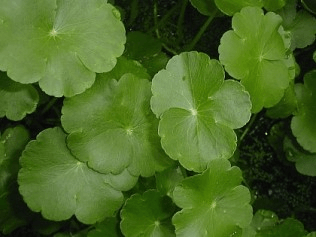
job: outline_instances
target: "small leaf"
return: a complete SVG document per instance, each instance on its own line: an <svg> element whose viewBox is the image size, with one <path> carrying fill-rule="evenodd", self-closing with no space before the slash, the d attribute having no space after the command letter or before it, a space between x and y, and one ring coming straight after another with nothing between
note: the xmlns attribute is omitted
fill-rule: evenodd
<svg viewBox="0 0 316 237"><path fill-rule="evenodd" d="M139 61L147 70L150 75L152 76L160 70L165 67L167 63L169 58L165 53L161 52L162 47L162 43L157 39L147 34L140 32L136 31L132 31L127 34L126 44L126 48L124 54L127 58Z"/></svg>
<svg viewBox="0 0 316 237"><path fill-rule="evenodd" d="M306 234L303 224L299 221L295 219L291 218L287 218L279 224L274 227L266 229L257 233L256 237L304 237Z"/></svg>
<svg viewBox="0 0 316 237"><path fill-rule="evenodd" d="M126 202L121 211L121 229L125 237L136 236L145 236L143 237L158 236L162 237L167 236L175 236L174 232L174 228L171 223L171 218L173 214L174 206L170 198L166 196L161 196L157 191L153 190L147 190L143 195L137 194L132 195Z"/></svg>
<svg viewBox="0 0 316 237"><path fill-rule="evenodd" d="M282 27L283 25L284 30L288 32L291 36L291 48L292 52L295 48L304 48L311 44L315 41L316 27L316 19L311 15L307 12L303 10L296 12L296 0L289 0L285 7L278 12L283 19Z"/></svg>
<svg viewBox="0 0 316 237"><path fill-rule="evenodd" d="M11 233L15 229L21 226L25 225L30 221L32 214L27 208L21 197L18 192L18 187L16 181L19 168L19 158L22 152L30 138L28 132L25 128L21 126L6 129L0 138L0 211L0 229L2 233L7 234Z"/></svg>
<svg viewBox="0 0 316 237"><path fill-rule="evenodd" d="M210 160L221 158L230 158L233 154L236 147L236 136L233 129L241 127L249 121L251 105L248 94L240 83L232 80L228 80L224 81L224 72L222 67L217 60L211 60L206 54L194 52L187 52L174 57L168 62L166 69L161 71L153 77L152 88L153 96L151 100L151 107L156 116L161 118L158 132L161 138L162 146L166 152L172 159L177 160L188 170L201 171L205 170Z"/></svg>
<svg viewBox="0 0 316 237"><path fill-rule="evenodd" d="M298 103L298 112L294 114L294 117L292 118L291 127L293 134L297 139L298 143L306 150L310 152L316 152L316 112L315 108L316 94L316 70L307 73L304 77L304 85L299 83L295 85L295 92L297 97Z"/></svg>
<svg viewBox="0 0 316 237"><path fill-rule="evenodd" d="M249 6L258 7L262 7L263 5L263 4L262 0L215 0L215 3L218 8L225 14L231 16L238 12L243 8ZM206 0L203 1L206 2ZM210 0L212 1L214 0Z"/></svg>
<svg viewBox="0 0 316 237"><path fill-rule="evenodd" d="M39 100L39 96L36 89L31 85L25 85L15 82L8 78L4 72L0 72L0 117L6 116L8 119L16 121L21 120L27 115L35 111L37 105Z"/></svg>
<svg viewBox="0 0 316 237"><path fill-rule="evenodd" d="M158 172L155 174L156 178L156 183L157 189L162 195L166 195L172 198L174 187L179 184L178 183L184 179L184 176L182 172L180 167L171 167L161 172Z"/></svg>
<svg viewBox="0 0 316 237"><path fill-rule="evenodd" d="M39 82L40 87L48 94L59 97L63 96L71 96L81 93L92 85L95 79L95 73L110 71L116 65L116 58L123 54L125 39L125 31L118 12L114 7L103 0L77 0L69 1L45 0L41 1L25 0L5 0L1 2L0 13L0 69L8 72L8 76L16 82L27 83Z"/></svg>
<svg viewBox="0 0 316 237"><path fill-rule="evenodd" d="M95 229L89 231L87 237L121 237L122 235L119 230L119 223L116 217L111 217L107 218L103 221L95 225Z"/></svg>
<svg viewBox="0 0 316 237"><path fill-rule="evenodd" d="M135 176L149 176L153 175L155 171L160 171L169 166L171 160L165 155L160 146L160 142L157 133L157 120L150 110L150 81L139 78L131 74L126 74L118 81L111 79L101 78L88 90L84 93L65 100L62 110L62 124L66 131L71 134L67 138L69 148L75 156L82 161L87 162L90 167L102 173L111 173L115 174L120 173L125 169Z"/></svg>
<svg viewBox="0 0 316 237"><path fill-rule="evenodd" d="M122 204L123 200L123 196L121 192L113 188L113 183L109 181L109 176L93 171L85 164L76 159L70 152L66 145L66 135L59 127L44 130L38 135L36 140L29 143L22 155L20 162L22 167L19 172L18 178L19 190L28 206L35 212L41 212L44 218L50 220L59 221L68 219L74 214L80 222L87 224L92 224L103 219L108 216L112 216L114 212L118 210ZM126 181L133 177L129 175L126 179Z"/></svg>
<svg viewBox="0 0 316 237"><path fill-rule="evenodd" d="M173 195L174 202L182 209L174 215L172 221L176 228L176 235L180 237L185 236L193 236L206 237L210 236L223 237L230 236L241 228L248 226L252 218L252 208L250 204L250 191L245 187L240 185L242 179L241 170L237 167L231 167L229 161L222 159L212 160L209 168L203 173L184 179L175 189Z"/></svg>
<svg viewBox="0 0 316 237"><path fill-rule="evenodd" d="M222 36L219 48L219 58L225 69L232 77L239 79L249 93L253 105L252 110L253 114L259 112L263 107L267 108L273 106L279 102L283 96L285 90L289 85L290 79L285 43L279 32L282 18L274 13L268 12L265 16L261 9L257 7L247 7L242 9L240 13L237 13L233 16L232 23L233 30L228 31ZM292 66L294 67L294 61Z"/></svg>
<svg viewBox="0 0 316 237"><path fill-rule="evenodd" d="M284 151L288 160L294 162L296 167L297 171L302 174L312 176L316 176L316 153L310 153L303 150L299 145L294 143L287 135L284 139L283 145Z"/></svg>

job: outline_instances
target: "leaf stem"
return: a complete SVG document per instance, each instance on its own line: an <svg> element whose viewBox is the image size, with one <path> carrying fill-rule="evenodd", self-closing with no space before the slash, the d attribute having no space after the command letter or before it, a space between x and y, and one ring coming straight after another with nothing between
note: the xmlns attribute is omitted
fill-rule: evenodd
<svg viewBox="0 0 316 237"><path fill-rule="evenodd" d="M177 41L179 42L183 37L183 25L185 13L188 2L188 0L184 0L182 4L179 16L177 23L177 35L178 37Z"/></svg>
<svg viewBox="0 0 316 237"><path fill-rule="evenodd" d="M217 12L217 9L214 9L209 17L202 26L199 31L191 42L190 44L185 47L185 51L191 51L195 46L201 38L204 33L212 21L214 19Z"/></svg>
<svg viewBox="0 0 316 237"><path fill-rule="evenodd" d="M158 13L158 5L157 0L155 0L154 3L153 10L154 18L154 22L155 32L158 39L160 39L160 35L158 25L158 21L157 17Z"/></svg>
<svg viewBox="0 0 316 237"><path fill-rule="evenodd" d="M256 114L254 114L251 118L245 129L240 137L238 142L238 146L239 146L246 135L249 131L255 121L257 117L258 113Z"/></svg>
<svg viewBox="0 0 316 237"><path fill-rule="evenodd" d="M46 113L57 101L59 98L55 97L51 99L41 111L40 114L42 115Z"/></svg>

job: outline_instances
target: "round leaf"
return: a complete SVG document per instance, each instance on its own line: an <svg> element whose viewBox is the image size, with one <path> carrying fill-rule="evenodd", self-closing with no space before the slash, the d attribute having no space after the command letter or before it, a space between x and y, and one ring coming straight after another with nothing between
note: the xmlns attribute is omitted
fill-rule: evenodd
<svg viewBox="0 0 316 237"><path fill-rule="evenodd" d="M292 131L298 142L303 148L311 152L316 152L316 112L315 108L316 94L316 69L306 74L304 78L304 84L295 84L295 90L298 101L298 111L292 119L291 126Z"/></svg>
<svg viewBox="0 0 316 237"><path fill-rule="evenodd" d="M81 0L66 1L54 0L35 1L31 0L3 0L0 6L0 69L8 72L8 76L15 81L23 83L30 83L39 81L39 85L47 94L55 96L72 96L82 92L93 84L95 77L95 72L104 72L109 71L115 66L116 58L123 53L125 40L125 31L117 10L111 5L102 0L93 0L89 1Z"/></svg>
<svg viewBox="0 0 316 237"><path fill-rule="evenodd" d="M13 81L8 78L4 72L0 72L0 117L6 116L8 119L16 121L23 119L26 115L32 113L36 108L37 104L39 100L39 96L35 88L31 85L24 85Z"/></svg>
<svg viewBox="0 0 316 237"><path fill-rule="evenodd" d="M240 13L236 13L232 20L232 24L233 30L228 31L222 36L219 48L219 58L221 62L225 67L226 71L233 77L240 80L250 94L253 107L252 112L257 113L264 107L268 108L273 106L279 102L284 94L284 90L288 87L290 79L286 58L286 48L283 39L278 30L283 19L274 13L270 12L264 15L262 10L257 7L247 7L242 9Z"/></svg>
<svg viewBox="0 0 316 237"><path fill-rule="evenodd" d="M95 229L89 231L87 237L120 237L121 235L118 229L119 223L116 217L109 217L111 218L106 218L105 220L101 222L96 224Z"/></svg>
<svg viewBox="0 0 316 237"><path fill-rule="evenodd" d="M136 236L142 236L147 237L155 236L159 237L170 236L170 237L175 236L174 232L174 228L171 223L171 217L173 214L174 206L170 198L166 196L161 196L157 191L153 190L147 190L143 195L137 194L132 195L126 202L121 211L121 218L122 220L120 225L123 233L125 237Z"/></svg>
<svg viewBox="0 0 316 237"><path fill-rule="evenodd" d="M287 0L263 0L264 4L264 8L269 11L275 11L283 7L284 7L287 2Z"/></svg>
<svg viewBox="0 0 316 237"><path fill-rule="evenodd" d="M23 153L20 162L22 167L18 173L19 190L30 209L36 212L41 212L45 219L58 221L68 219L74 214L80 222L87 224L91 224L102 220L107 216L111 216L115 211L119 209L123 201L123 196L121 192L113 188L108 176L94 171L78 160L71 154L66 145L66 135L59 127L43 130L38 136L36 140L29 143ZM133 177L130 175L124 179L127 181Z"/></svg>
<svg viewBox="0 0 316 237"><path fill-rule="evenodd" d="M132 74L126 74L118 81L104 78L97 80L93 87L88 90L84 93L65 100L62 112L62 124L66 131L71 134L68 137L68 145L72 152L82 161L87 161L89 166L102 173L112 173L116 174L122 172L126 167L132 175L152 176L155 171L163 170L170 162L162 150L159 143L159 138L157 134L157 120L150 110L150 82L144 79L140 79Z"/></svg>
<svg viewBox="0 0 316 237"><path fill-rule="evenodd" d="M162 146L166 152L172 159L179 160L182 165L187 169L197 171L204 171L211 159L230 158L236 147L236 136L233 129L241 127L249 121L251 105L248 94L240 83L232 80L228 80L224 81L224 71L218 61L214 60L210 60L206 54L194 52L187 52L174 57L168 62L166 69L161 71L155 75L152 85L153 96L151 100L151 107L156 116L161 118L158 132L161 137Z"/></svg>
<svg viewBox="0 0 316 237"><path fill-rule="evenodd" d="M184 179L175 189L173 195L174 202L182 209L174 215L172 221L176 228L176 232L177 236L195 236L206 237L210 236L223 237L230 236L236 231L250 224L252 217L252 208L250 204L250 192L246 187L239 185L242 180L241 170L237 167L231 167L229 161L222 159L212 160L209 168L203 173Z"/></svg>

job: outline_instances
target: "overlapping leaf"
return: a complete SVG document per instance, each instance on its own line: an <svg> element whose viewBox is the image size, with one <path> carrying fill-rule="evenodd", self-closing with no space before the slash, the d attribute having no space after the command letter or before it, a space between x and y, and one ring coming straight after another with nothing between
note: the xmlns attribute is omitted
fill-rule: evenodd
<svg viewBox="0 0 316 237"><path fill-rule="evenodd" d="M263 5L263 4L262 0L215 0L216 5L221 11L227 15L231 16L242 9L244 7L251 6L262 7ZM205 2L208 0L202 0ZM210 0L212 1L214 0Z"/></svg>
<svg viewBox="0 0 316 237"><path fill-rule="evenodd" d="M273 106L279 102L289 84L290 79L288 63L286 60L286 47L283 39L279 32L282 18L274 13L270 12L264 15L262 10L257 7L247 7L242 9L240 13L236 13L232 20L232 24L233 30L228 31L222 36L219 48L219 58L221 62L225 67L226 71L233 77L240 80L250 94L253 107L252 112L257 113L264 107L268 108ZM292 66L294 67L294 61Z"/></svg>
<svg viewBox="0 0 316 237"><path fill-rule="evenodd" d="M312 176L316 176L316 153L310 153L303 150L299 145L294 142L288 137L287 136L284 138L283 147L284 151L288 160L292 162L295 162L296 170L302 174Z"/></svg>
<svg viewBox="0 0 316 237"><path fill-rule="evenodd" d="M0 72L0 118L5 116L9 119L15 121L23 119L26 115L33 112L36 108L39 98L38 94L35 88L31 85L25 85L15 82L8 78L4 72Z"/></svg>
<svg viewBox="0 0 316 237"><path fill-rule="evenodd" d="M29 139L29 134L27 130L23 127L17 126L19 127L10 128L4 131L4 132L0 138L0 211L0 229L2 233L7 234L9 233L18 227L27 224L30 219L31 215L21 197L18 193L18 189L16 181L17 174L19 169L19 158Z"/></svg>
<svg viewBox="0 0 316 237"><path fill-rule="evenodd" d="M138 236L162 236L160 237L169 236L175 236L174 232L174 228L171 223L171 218L175 207L170 198L166 196L161 196L158 191L152 190L147 190L143 195L137 194L130 197L126 202L121 211L121 218L122 220L120 225L123 233L125 237Z"/></svg>
<svg viewBox="0 0 316 237"><path fill-rule="evenodd" d="M291 50L294 50L296 48L303 48L307 46L312 44L315 40L316 28L316 19L311 15L307 11L301 10L297 12L296 9L296 0L289 0L285 7L278 12L283 19L282 25L287 32L291 35Z"/></svg>
<svg viewBox="0 0 316 237"><path fill-rule="evenodd" d="M17 82L26 83L39 82L40 87L49 95L60 96L72 96L82 92L93 84L95 77L95 72L102 72L109 71L115 66L116 58L123 53L125 38L125 31L117 10L105 0L76 0L72 1L52 0L35 1L31 0L5 0L1 2L0 13L0 69L8 72L8 76Z"/></svg>
<svg viewBox="0 0 316 237"><path fill-rule="evenodd" d="M18 173L19 190L30 209L36 212L41 212L45 219L58 221L67 219L74 215L83 223L90 224L103 220L107 216L112 216L115 211L122 205L123 199L123 194L118 190L132 188L137 179L126 172L116 175L107 175L98 173L91 169L84 163L76 159L70 152L66 145L66 135L60 127L43 130L37 137L36 141L31 141L27 146L21 157L20 162L22 167Z"/></svg>
<svg viewBox="0 0 316 237"><path fill-rule="evenodd" d="M98 171L104 173L121 173L126 167L132 175L152 176L155 171L163 170L171 161L164 153L161 148L159 142L159 138L157 134L157 120L150 110L150 81L139 78L131 74L125 74L119 81L103 78L96 81L95 85L84 93L68 99L64 103L62 121L63 126L70 135L68 137L68 145L72 152L82 161L87 161L89 166Z"/></svg>
<svg viewBox="0 0 316 237"><path fill-rule="evenodd" d="M168 63L166 69L161 71L155 75L152 85L153 96L151 100L151 106L153 111L160 120L158 132L161 138L162 147L171 158L177 160L187 169L199 172L205 170L211 160L221 158L230 158L236 147L236 136L233 129L241 127L249 121L251 105L248 94L240 83L232 80L228 80L224 81L224 72L222 67L217 60L210 60L206 54L194 52L186 52L172 58Z"/></svg>
<svg viewBox="0 0 316 237"><path fill-rule="evenodd" d="M299 83L295 85L295 91L298 101L298 111L292 119L291 126L292 131L298 142L303 148L310 152L316 152L316 112L315 108L316 94L316 70L307 73L304 77L304 85Z"/></svg>
<svg viewBox="0 0 316 237"><path fill-rule="evenodd" d="M240 229L249 225L252 218L252 208L250 204L250 195L249 190L245 187L240 185L242 179L241 170L237 167L231 167L229 161L222 159L212 160L209 168L203 173L184 179L175 189L173 195L173 200L182 210L176 213L172 220L176 228L176 235L180 237L183 236L195 236L206 237L210 236L223 237L230 236Z"/></svg>

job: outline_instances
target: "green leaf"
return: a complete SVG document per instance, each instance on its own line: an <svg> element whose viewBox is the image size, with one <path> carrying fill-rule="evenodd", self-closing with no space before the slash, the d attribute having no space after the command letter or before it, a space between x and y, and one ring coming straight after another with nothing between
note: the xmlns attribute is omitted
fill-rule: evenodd
<svg viewBox="0 0 316 237"><path fill-rule="evenodd" d="M243 229L243 237L255 237L257 232L259 232L263 230L268 229L275 226L276 225L278 221L278 217L274 212L267 210L259 209L261 210L256 211L255 215L254 215L251 223L250 226Z"/></svg>
<svg viewBox="0 0 316 237"><path fill-rule="evenodd" d="M159 237L170 236L170 237L175 236L174 232L174 228L171 223L171 218L175 207L172 202L170 198L166 196L162 196L155 190L147 190L143 195L137 194L132 195L126 202L121 211L121 218L122 220L120 225L122 232L126 237L135 236L142 236L147 237L155 236Z"/></svg>
<svg viewBox="0 0 316 237"><path fill-rule="evenodd" d="M294 142L287 136L285 136L283 144L283 148L287 158L290 161L295 162L295 165L298 172L304 175L315 176L316 176L316 153L311 153L307 152L300 147L299 145Z"/></svg>
<svg viewBox="0 0 316 237"><path fill-rule="evenodd" d="M88 237L121 237L122 235L119 230L119 223L116 217L109 217L111 218L106 218L105 220L101 222L96 224L94 229L88 232Z"/></svg>
<svg viewBox="0 0 316 237"><path fill-rule="evenodd" d="M316 19L311 15L307 12L303 10L296 12L296 0L289 0L285 7L279 11L278 10L278 14L284 19L282 25L287 32L291 35L291 48L292 52L295 48L304 48L309 45L310 45L315 41L316 27Z"/></svg>
<svg viewBox="0 0 316 237"><path fill-rule="evenodd" d="M162 146L166 152L172 159L177 160L188 170L201 171L205 170L211 160L221 158L230 158L233 154L236 147L236 136L233 129L240 128L249 121L251 105L248 94L240 83L232 80L228 80L224 81L224 72L222 67L217 60L211 60L206 54L194 52L186 52L172 58L168 63L166 69L161 71L155 75L152 84L152 88L153 96L151 100L151 107L156 116L161 118L158 132L161 137Z"/></svg>
<svg viewBox="0 0 316 237"><path fill-rule="evenodd" d="M295 219L291 218L287 218L282 222L274 227L267 229L264 230L257 233L256 237L304 237L306 234L303 224L299 221Z"/></svg>
<svg viewBox="0 0 316 237"><path fill-rule="evenodd" d="M175 167L171 167L161 172L158 172L155 174L156 178L156 183L157 189L161 194L166 195L172 198L174 187L179 184L178 183L184 179L184 176L179 166Z"/></svg>
<svg viewBox="0 0 316 237"><path fill-rule="evenodd" d="M0 6L0 69L8 72L8 76L17 82L26 83L38 82L43 91L50 95L59 97L63 96L72 96L82 92L88 88L94 83L95 73L110 71L116 65L116 58L123 54L125 39L125 31L117 10L111 5L102 0L93 0L89 1L81 0L68 1L52 0L35 1L31 0L3 0Z"/></svg>
<svg viewBox="0 0 316 237"><path fill-rule="evenodd" d="M120 188L112 181L113 177L96 172L88 167L85 163L79 161L72 155L66 145L66 135L59 127L44 130L38 135L36 140L29 143L23 153L20 162L22 167L19 172L18 178L19 190L28 206L35 212L41 212L44 218L50 220L59 221L68 219L74 214L81 223L90 224L103 220L106 216L112 216L114 212L118 210L122 204L123 200L123 196L121 192L116 189ZM121 174L117 178L123 182L130 182L129 180L134 178L131 175Z"/></svg>
<svg viewBox="0 0 316 237"><path fill-rule="evenodd" d="M27 115L35 111L37 105L39 100L39 96L36 89L31 85L24 85L10 80L4 72L0 72L0 117L6 116L8 119L16 121L21 120Z"/></svg>
<svg viewBox="0 0 316 237"><path fill-rule="evenodd" d="M228 31L222 36L219 48L219 58L221 62L225 67L226 71L233 77L240 80L250 94L253 107L251 112L257 113L264 107L268 108L273 106L279 102L283 96L285 90L288 86L290 81L289 70L286 59L286 50L285 43L279 32L282 18L274 13L270 12L264 15L262 10L257 7L247 7L242 9L240 13L236 13L232 20L232 24L233 30Z"/></svg>
<svg viewBox="0 0 316 237"><path fill-rule="evenodd" d="M273 107L268 109L266 113L267 116L271 118L285 118L293 114L293 113L297 108L297 100L294 88L294 82L291 82L288 88L286 89L283 97L278 104L277 104Z"/></svg>
<svg viewBox="0 0 316 237"><path fill-rule="evenodd" d="M305 237L316 237L316 232L312 232L310 233Z"/></svg>
<svg viewBox="0 0 316 237"><path fill-rule="evenodd" d="M126 44L126 48L124 54L127 58L139 61L147 70L150 75L152 76L160 70L165 67L167 63L169 58L165 53L161 52L162 48L162 43L157 39L147 34L140 32L136 31L132 31L127 34Z"/></svg>
<svg viewBox="0 0 316 237"><path fill-rule="evenodd" d="M217 6L215 4L214 0L190 0L191 3L201 14L209 16L213 15L213 12L216 11L217 11Z"/></svg>
<svg viewBox="0 0 316 237"><path fill-rule="evenodd" d="M264 8L268 11L275 11L283 7L284 7L287 2L287 0L263 0L264 6Z"/></svg>
<svg viewBox="0 0 316 237"><path fill-rule="evenodd" d="M116 174L122 172L126 167L132 175L152 176L155 171L160 171L167 167L171 161L164 153L161 148L159 138L157 132L158 121L150 110L150 101L151 93L149 80L141 79L131 74L126 74L118 81L104 78L97 80L93 87L88 90L84 93L65 100L62 110L62 124L66 131L71 134L68 137L68 145L73 154L77 156L81 161L87 162L90 167L102 173L112 173Z"/></svg>
<svg viewBox="0 0 316 237"><path fill-rule="evenodd" d="M7 234L11 233L15 229L21 226L25 225L30 221L31 217L30 211L28 211L26 206L18 192L18 187L16 181L17 175L19 168L19 158L22 152L30 138L28 132L23 126L18 126L13 128L9 128L5 130L0 139L0 211L0 229L2 233Z"/></svg>
<svg viewBox="0 0 316 237"><path fill-rule="evenodd" d="M315 108L316 94L316 70L307 73L304 77L304 85L299 83L295 85L295 91L298 101L298 112L294 114L291 124L291 128L294 136L296 137L298 142L302 147L308 151L312 152L316 152L316 112Z"/></svg>
<svg viewBox="0 0 316 237"><path fill-rule="evenodd" d="M215 0L215 3L218 8L225 14L231 16L238 12L243 8L249 6L258 7L262 7L263 5L263 4L262 0ZM206 2L206 0L203 1ZM214 0L210 0L212 1Z"/></svg>
<svg viewBox="0 0 316 237"><path fill-rule="evenodd" d="M203 173L185 179L175 188L173 196L174 201L182 210L174 215L172 221L176 228L176 232L177 236L195 236L206 237L210 236L223 237L230 236L241 228L248 226L252 218L252 208L250 204L250 191L245 187L240 185L242 179L241 170L237 167L231 167L229 161L222 159L212 160L209 168Z"/></svg>
<svg viewBox="0 0 316 237"><path fill-rule="evenodd" d="M127 73L131 73L140 78L145 79L151 79L149 74L148 74L146 69L137 61L128 59L123 56L122 56L117 59L117 63L113 69L109 72L98 74L97 73L97 78L108 79L114 79L119 80L123 75Z"/></svg>

